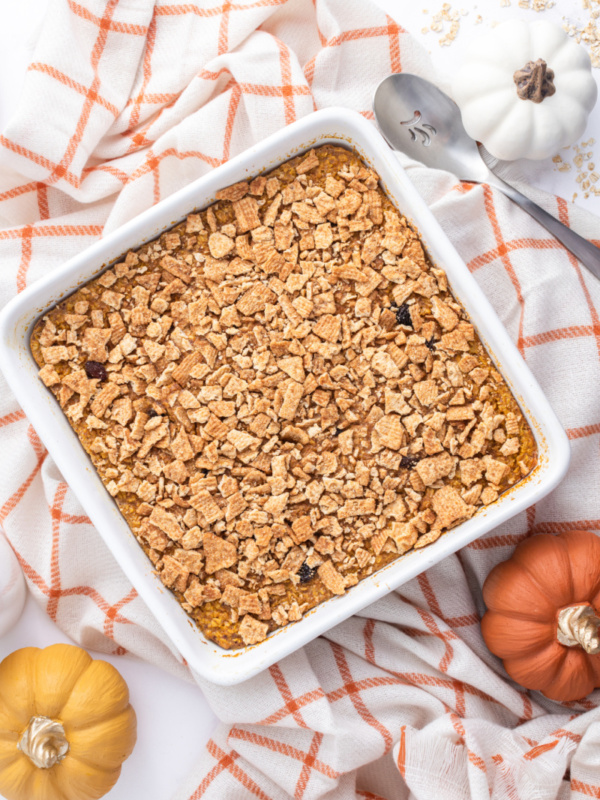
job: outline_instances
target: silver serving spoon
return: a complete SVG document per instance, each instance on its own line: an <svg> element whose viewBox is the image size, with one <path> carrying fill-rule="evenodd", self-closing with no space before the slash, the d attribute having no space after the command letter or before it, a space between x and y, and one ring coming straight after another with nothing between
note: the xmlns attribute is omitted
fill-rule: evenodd
<svg viewBox="0 0 600 800"><path fill-rule="evenodd" d="M598 278L600 278L600 249L573 231L493 173L484 162L476 143L464 129L459 108L454 101L432 83L416 75L403 73L390 75L379 84L374 96L374 113L381 130L391 146L430 167L449 171L462 180L479 183L487 183L499 189L531 215L570 251Z"/></svg>

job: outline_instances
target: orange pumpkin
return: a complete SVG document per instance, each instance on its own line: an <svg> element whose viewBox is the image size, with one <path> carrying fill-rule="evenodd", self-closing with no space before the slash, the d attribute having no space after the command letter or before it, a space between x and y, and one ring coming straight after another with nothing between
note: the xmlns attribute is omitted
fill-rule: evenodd
<svg viewBox="0 0 600 800"><path fill-rule="evenodd" d="M483 596L488 610L482 620L483 637L490 651L501 658L509 675L524 687L541 691L551 699L564 702L581 699L600 685L600 619L597 615L600 610L600 538L590 531L574 531L558 535L540 534L521 542L510 559L497 565L488 575L483 588Z"/></svg>

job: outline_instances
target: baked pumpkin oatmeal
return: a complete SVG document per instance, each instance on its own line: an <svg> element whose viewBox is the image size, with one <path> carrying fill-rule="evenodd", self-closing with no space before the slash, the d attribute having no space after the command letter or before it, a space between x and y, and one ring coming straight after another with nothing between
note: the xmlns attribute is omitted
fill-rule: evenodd
<svg viewBox="0 0 600 800"><path fill-rule="evenodd" d="M222 190L212 205L134 251L47 313L35 327L30 344L44 383L54 393L107 488L165 584L207 637L227 649L255 644L327 598L344 593L364 577L413 548L423 547L492 502L531 471L537 460L535 440L517 404L447 284L445 272L429 262L417 234L380 188L377 175L349 149L325 145L285 163L269 173Z"/></svg>

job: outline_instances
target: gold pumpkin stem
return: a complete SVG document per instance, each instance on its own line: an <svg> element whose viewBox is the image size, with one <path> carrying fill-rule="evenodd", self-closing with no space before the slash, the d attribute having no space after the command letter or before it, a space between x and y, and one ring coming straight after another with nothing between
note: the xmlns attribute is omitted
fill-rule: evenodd
<svg viewBox="0 0 600 800"><path fill-rule="evenodd" d="M549 69L546 62L542 59L537 59L537 61L530 61L526 63L524 67L514 72L513 79L517 88L517 95L524 100L530 100L535 103L541 103L545 98L554 94L556 90L553 82L554 76L553 70Z"/></svg>
<svg viewBox="0 0 600 800"><path fill-rule="evenodd" d="M589 604L564 607L558 614L557 640L562 644L568 647L580 646L588 654L600 654L600 619Z"/></svg>
<svg viewBox="0 0 600 800"><path fill-rule="evenodd" d="M23 734L17 746L33 763L37 768L49 769L64 758L69 750L69 746L64 729L61 723L44 716L33 716Z"/></svg>

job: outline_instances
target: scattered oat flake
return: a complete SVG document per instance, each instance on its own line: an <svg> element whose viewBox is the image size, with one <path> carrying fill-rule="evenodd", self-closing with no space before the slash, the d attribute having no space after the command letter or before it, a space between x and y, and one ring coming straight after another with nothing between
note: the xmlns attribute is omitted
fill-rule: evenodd
<svg viewBox="0 0 600 800"><path fill-rule="evenodd" d="M587 20L584 22L580 20L573 22L569 20L563 23L563 27L567 34L575 39L576 42L587 46L593 67L597 68L600 67L600 26L599 22L600 14L600 4L599 0L583 0L582 5L583 10L587 13Z"/></svg>
<svg viewBox="0 0 600 800"><path fill-rule="evenodd" d="M596 166L593 148L595 138L591 138L562 149L571 152L571 161L567 160L567 155L556 154L552 159L555 171L568 172L575 168L574 182L582 189L584 200L592 196L600 196L600 187L595 185L600 176L595 171ZM597 8L600 16L600 1ZM577 197L579 193L574 193L573 200ZM600 48L600 27L598 32Z"/></svg>
<svg viewBox="0 0 600 800"><path fill-rule="evenodd" d="M468 15L468 12L464 9L453 9L450 3L444 3L438 12L432 14L429 29L425 28L421 31L424 33L428 30L441 34L437 42L441 46L449 46L456 38L459 32L460 26L460 17Z"/></svg>

